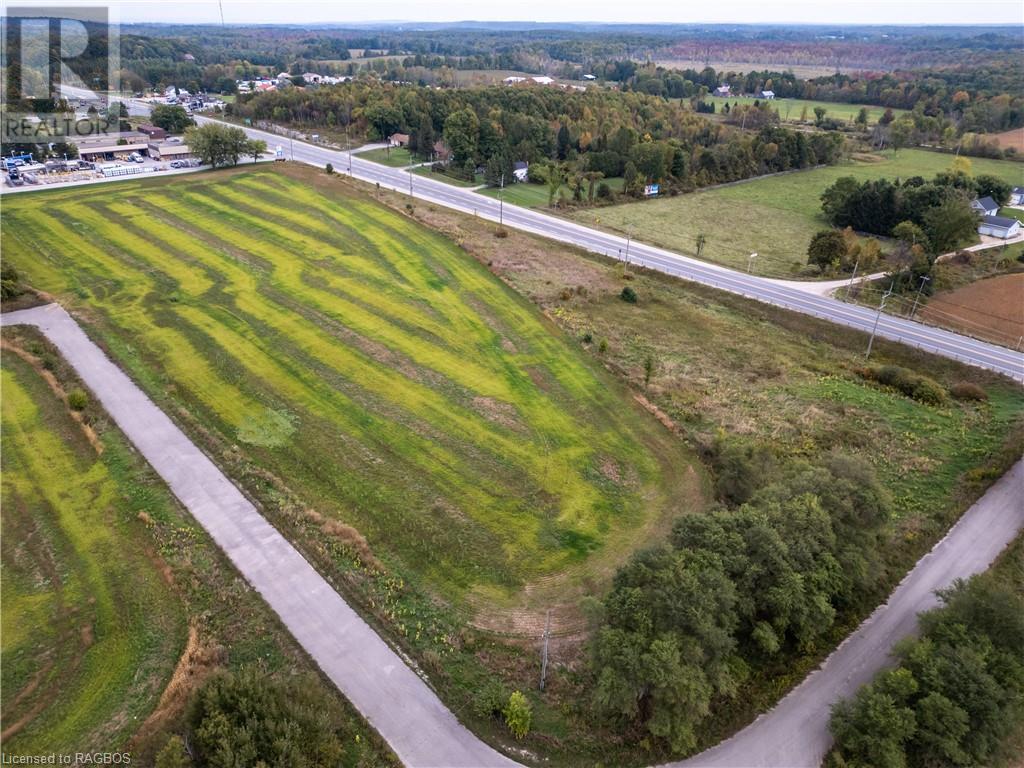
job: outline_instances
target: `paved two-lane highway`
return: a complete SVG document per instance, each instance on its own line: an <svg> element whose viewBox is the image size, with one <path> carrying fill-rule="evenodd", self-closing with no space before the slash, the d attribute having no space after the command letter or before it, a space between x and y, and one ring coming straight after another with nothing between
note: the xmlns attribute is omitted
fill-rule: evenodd
<svg viewBox="0 0 1024 768"><path fill-rule="evenodd" d="M505 203L501 211L499 201L463 188L362 159L358 155L297 141L256 129L244 128L251 137L265 140L269 147L282 146L286 157L323 168L329 162L340 173L350 173L354 178L413 196L422 200L497 221L501 218L505 225L580 247L586 250L614 258L628 259L632 263L870 333L876 322L878 336L1010 376L1024 382L1024 356L1019 352L909 320L878 313L872 309L809 293L782 282L736 271L659 248L588 227L537 211ZM211 118L198 117L199 122L208 122Z"/></svg>

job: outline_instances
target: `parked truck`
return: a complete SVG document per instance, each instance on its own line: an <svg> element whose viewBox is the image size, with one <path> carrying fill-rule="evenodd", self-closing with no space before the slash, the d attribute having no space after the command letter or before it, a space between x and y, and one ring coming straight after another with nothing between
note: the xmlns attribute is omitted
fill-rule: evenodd
<svg viewBox="0 0 1024 768"><path fill-rule="evenodd" d="M275 148L275 153L274 157L275 161L285 161L285 155L284 151L283 146L279 145Z"/></svg>

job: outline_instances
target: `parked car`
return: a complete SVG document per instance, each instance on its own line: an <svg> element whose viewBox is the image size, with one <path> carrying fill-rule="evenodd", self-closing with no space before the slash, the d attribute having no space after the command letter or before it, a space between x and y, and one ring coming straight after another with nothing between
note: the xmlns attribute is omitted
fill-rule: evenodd
<svg viewBox="0 0 1024 768"><path fill-rule="evenodd" d="M174 160L169 163L171 168L175 169L179 168L184 167L183 164L185 161L178 160Z"/></svg>
<svg viewBox="0 0 1024 768"><path fill-rule="evenodd" d="M142 155L136 152L134 152L129 155L129 160L136 163L143 163L144 159Z"/></svg>
<svg viewBox="0 0 1024 768"><path fill-rule="evenodd" d="M35 174L31 173L24 173L23 176L26 183L33 184L38 184L38 178Z"/></svg>

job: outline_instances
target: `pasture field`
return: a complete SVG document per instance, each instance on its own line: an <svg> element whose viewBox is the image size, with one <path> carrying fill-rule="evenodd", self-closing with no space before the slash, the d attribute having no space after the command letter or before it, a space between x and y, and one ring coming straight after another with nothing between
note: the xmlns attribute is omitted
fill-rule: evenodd
<svg viewBox="0 0 1024 768"><path fill-rule="evenodd" d="M807 65L760 61L750 62L711 59L706 62L704 60L677 58L658 58L655 62L658 66L678 70L693 69L699 72L703 70L706 66L710 66L720 73L731 72L738 72L761 71L767 68L778 71L791 72L798 77L806 79L835 75L835 67L820 65Z"/></svg>
<svg viewBox="0 0 1024 768"><path fill-rule="evenodd" d="M850 122L854 121L862 107L868 108L868 125L875 125L885 112L886 108L874 105L865 105L790 98L777 98L769 101L783 123L800 123L802 114L806 108L806 117L802 122L813 123L815 119L814 107L820 107L826 110L826 117ZM764 102L766 100L747 96L733 96L727 97L709 96L708 100L715 103L717 114L721 114L721 107L727 103L731 106L738 104L752 104L756 101ZM893 113L898 116L907 110L894 108Z"/></svg>
<svg viewBox="0 0 1024 768"><path fill-rule="evenodd" d="M759 253L754 267L758 274L788 278L807 262L806 251L812 235L829 225L822 215L820 198L823 191L841 177L851 176L861 181L876 178L905 178L918 175L928 178L950 167L952 156L923 150L902 150L895 154L885 151L871 160L774 176L672 197L585 210L570 215L579 222L604 228L693 256L699 234L706 236L703 259L746 270L749 253ZM1024 163L971 158L973 174L993 174L1016 186L1024 183Z"/></svg>
<svg viewBox="0 0 1024 768"><path fill-rule="evenodd" d="M154 707L185 644L186 617L183 603L161 576L152 543L136 518L145 497L111 464L113 453L100 455L37 371L13 353L4 350L2 373L3 480L2 485L2 700L4 753L23 754L103 750L121 747Z"/></svg>
<svg viewBox="0 0 1024 768"><path fill-rule="evenodd" d="M463 608L483 626L515 632L521 620L531 633L544 608L573 610L578 596L603 582L627 554L650 539L678 509L703 506L703 476L694 455L537 311L444 237L362 196L346 193L338 180L297 170L257 168L164 181L108 185L109 189L22 195L5 205L4 254L34 286L55 295L84 317L115 358L171 413L179 414L213 454L242 466L243 480L272 513L296 509L346 537L365 565L398 571Z"/></svg>
<svg viewBox="0 0 1024 768"><path fill-rule="evenodd" d="M1018 348L1024 335L1024 272L991 277L945 292L938 293L930 297L920 312L922 320L1013 348Z"/></svg>
<svg viewBox="0 0 1024 768"><path fill-rule="evenodd" d="M380 148L357 153L358 157L392 167L400 168L408 166L419 161L413 157L409 150L403 147L393 147L391 148Z"/></svg>

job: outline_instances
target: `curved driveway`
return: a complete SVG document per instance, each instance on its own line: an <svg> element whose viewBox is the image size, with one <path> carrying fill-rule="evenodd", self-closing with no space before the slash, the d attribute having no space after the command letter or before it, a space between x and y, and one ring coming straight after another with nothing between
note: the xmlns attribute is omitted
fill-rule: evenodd
<svg viewBox="0 0 1024 768"><path fill-rule="evenodd" d="M66 358L121 429L246 578L257 589L299 643L407 765L422 768L502 768L517 764L492 749L460 724L419 675L348 606L335 590L187 437L87 336L64 309L53 304L0 315L3 325L28 324L38 327ZM828 721L830 704L849 695L887 664L893 644L915 630L917 613L935 605L934 591L985 569L1024 525L1024 462L1020 461L962 516L946 537L912 570L888 600L813 673L774 708L732 738L694 758L671 764L675 767L713 766L781 768L816 768L829 745Z"/></svg>

